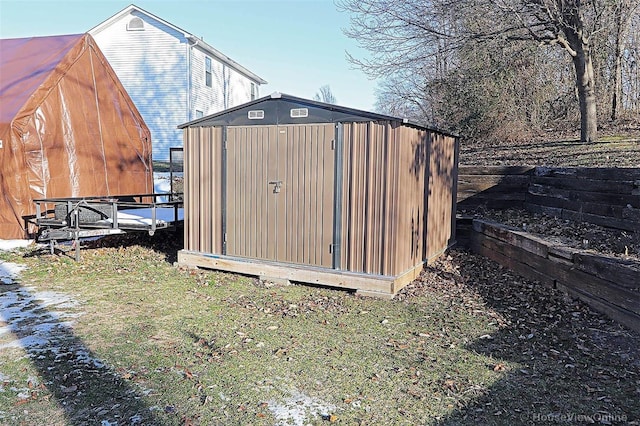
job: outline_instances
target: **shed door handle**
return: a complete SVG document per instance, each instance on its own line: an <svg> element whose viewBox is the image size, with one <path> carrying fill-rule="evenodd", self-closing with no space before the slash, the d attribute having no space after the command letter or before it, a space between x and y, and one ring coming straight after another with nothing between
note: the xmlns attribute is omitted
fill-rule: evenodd
<svg viewBox="0 0 640 426"><path fill-rule="evenodd" d="M282 181L278 180L276 181L269 181L268 184L273 185L274 185L273 193L279 193L281 190L282 185Z"/></svg>

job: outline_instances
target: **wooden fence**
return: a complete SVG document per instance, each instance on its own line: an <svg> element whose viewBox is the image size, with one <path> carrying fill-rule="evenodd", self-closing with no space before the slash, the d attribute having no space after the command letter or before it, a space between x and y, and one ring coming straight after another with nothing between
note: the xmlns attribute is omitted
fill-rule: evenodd
<svg viewBox="0 0 640 426"><path fill-rule="evenodd" d="M458 182L458 209L470 209L482 206L493 209L522 208L534 212L545 213L561 218L587 222L618 229L640 232L640 168L558 168L536 167L490 167L460 166Z"/></svg>
<svg viewBox="0 0 640 426"><path fill-rule="evenodd" d="M458 222L463 226L458 235L465 241L464 237L473 251L494 260L521 275L536 280L549 287L558 288L572 296L581 299L595 309L630 328L640 332L640 262L608 256L603 256L546 241L533 235L499 224L481 220L464 219Z"/></svg>

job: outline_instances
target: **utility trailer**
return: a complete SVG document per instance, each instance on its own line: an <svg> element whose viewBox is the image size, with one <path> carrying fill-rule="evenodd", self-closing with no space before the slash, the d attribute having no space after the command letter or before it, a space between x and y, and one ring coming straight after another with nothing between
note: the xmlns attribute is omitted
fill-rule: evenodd
<svg viewBox="0 0 640 426"><path fill-rule="evenodd" d="M59 241L73 241L76 262L80 260L80 239L132 232L147 232L152 236L157 230L174 229L183 221L182 201L163 201L163 199L173 200L177 194L162 194L144 194L63 198L47 198L34 200L36 207L35 222L38 228L37 242L48 242L52 255L59 246Z"/></svg>

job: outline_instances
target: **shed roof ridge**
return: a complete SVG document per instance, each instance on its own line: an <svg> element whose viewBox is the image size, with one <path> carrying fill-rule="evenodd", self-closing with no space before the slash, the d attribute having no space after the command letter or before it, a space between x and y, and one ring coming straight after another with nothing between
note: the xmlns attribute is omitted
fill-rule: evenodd
<svg viewBox="0 0 640 426"><path fill-rule="evenodd" d="M182 129L208 121L213 118L220 117L264 102L275 101L286 101L295 102L341 113L357 115L374 120L380 120L399 121L406 125L426 130L440 133L447 136L458 137L458 136L450 132L428 125L407 119L407 118L393 116L334 104L327 103L315 100L298 97L277 91L268 95L243 104L238 105L222 111L181 124L177 128Z"/></svg>

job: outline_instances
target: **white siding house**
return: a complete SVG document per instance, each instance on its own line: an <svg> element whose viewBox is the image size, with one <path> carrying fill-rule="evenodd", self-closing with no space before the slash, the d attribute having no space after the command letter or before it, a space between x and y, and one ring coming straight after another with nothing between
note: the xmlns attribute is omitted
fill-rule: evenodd
<svg viewBox="0 0 640 426"><path fill-rule="evenodd" d="M117 74L151 131L154 160L167 160L169 155L169 148L182 146L182 132L176 128L179 124L247 102L258 97L259 86L267 82L206 43L201 39L134 5L130 5L89 31Z"/></svg>

